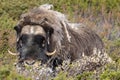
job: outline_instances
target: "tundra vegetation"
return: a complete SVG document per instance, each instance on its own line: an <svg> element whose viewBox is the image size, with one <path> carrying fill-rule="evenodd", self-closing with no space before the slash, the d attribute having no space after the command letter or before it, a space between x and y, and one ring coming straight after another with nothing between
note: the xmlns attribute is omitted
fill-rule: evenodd
<svg viewBox="0 0 120 80"><path fill-rule="evenodd" d="M22 76L15 71L15 67L14 64L17 60L17 58L8 54L7 50L10 49L13 51L15 51L15 33L13 29L13 28L19 19L19 16L23 13L27 12L28 10L33 8L42 4L49 3L54 5L54 9L60 12L67 14L67 16L71 22L78 22L82 23L86 25L95 31L102 39L105 44L105 46L107 53L115 62L115 63L106 64L106 65L101 67L96 70L90 71L86 71L83 73L73 77L74 76L67 76L67 73L65 73L61 71L53 80L120 80L120 0L31 0L33 1L27 0L0 0L0 6L1 4L0 11L0 80L31 80L31 78Z"/></svg>

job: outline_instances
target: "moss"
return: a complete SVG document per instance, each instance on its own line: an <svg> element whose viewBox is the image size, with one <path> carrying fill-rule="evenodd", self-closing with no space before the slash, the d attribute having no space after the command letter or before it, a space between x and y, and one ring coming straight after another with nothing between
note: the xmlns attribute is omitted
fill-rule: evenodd
<svg viewBox="0 0 120 80"><path fill-rule="evenodd" d="M120 71L105 71L103 72L105 73L101 74L100 79L103 80L120 80Z"/></svg>
<svg viewBox="0 0 120 80"><path fill-rule="evenodd" d="M120 47L120 38L118 38L118 39L114 41L114 46L119 47Z"/></svg>
<svg viewBox="0 0 120 80"><path fill-rule="evenodd" d="M100 76L100 80L120 80L120 62L115 63L107 64L104 68L104 69L100 75L98 76Z"/></svg>
<svg viewBox="0 0 120 80"><path fill-rule="evenodd" d="M4 69L0 71L0 80L2 80L9 76L10 75L10 71L6 69Z"/></svg>
<svg viewBox="0 0 120 80"><path fill-rule="evenodd" d="M67 72L62 72L62 71L52 80L74 80L74 78L70 76L67 76Z"/></svg>
<svg viewBox="0 0 120 80"><path fill-rule="evenodd" d="M93 73L91 72L85 72L81 74L77 76L76 75L76 80L93 80Z"/></svg>
<svg viewBox="0 0 120 80"><path fill-rule="evenodd" d="M7 66L1 66L0 69L0 80L31 80L29 77L25 78L25 77L21 75L16 73L14 70L15 69L11 69L14 67L10 66L6 65ZM10 67L11 67L11 68L10 69Z"/></svg>

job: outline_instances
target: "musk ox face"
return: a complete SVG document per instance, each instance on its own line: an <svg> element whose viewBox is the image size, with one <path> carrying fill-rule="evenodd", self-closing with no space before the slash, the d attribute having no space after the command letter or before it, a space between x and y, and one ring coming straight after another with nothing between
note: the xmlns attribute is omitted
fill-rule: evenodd
<svg viewBox="0 0 120 80"><path fill-rule="evenodd" d="M39 60L43 63L45 63L49 58L49 57L55 53L55 49L53 45L56 43L52 42L53 29L51 28L47 29L49 28L45 27L43 29L43 26L37 25L27 25L23 26L17 26L13 28L16 30L17 36L17 50L19 54L19 61L22 62L26 62L27 64L31 64L35 63L35 61Z"/></svg>

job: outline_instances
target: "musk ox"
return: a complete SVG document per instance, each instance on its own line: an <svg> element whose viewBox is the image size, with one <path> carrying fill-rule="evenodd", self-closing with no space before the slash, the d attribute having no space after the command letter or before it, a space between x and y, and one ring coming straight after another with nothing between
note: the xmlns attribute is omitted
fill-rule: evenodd
<svg viewBox="0 0 120 80"><path fill-rule="evenodd" d="M14 28L17 34L16 46L18 54L17 52L18 57L19 55L18 63L22 63L24 62L30 65L34 64L37 61L41 61L41 64L46 64L51 67L54 68L59 65L61 65L63 61L69 59L71 62L78 59L82 59L85 56L90 56L93 54L98 54L96 53L103 54L104 52L104 45L100 37L93 31L87 27L81 24L74 23L70 23L65 16L65 15L59 12L55 11L50 8L53 6L49 5L48 7L44 6L41 6L37 8L35 8L29 11L29 12L22 15L21 15L20 19L18 23ZM9 51L9 53L13 54L13 53Z"/></svg>

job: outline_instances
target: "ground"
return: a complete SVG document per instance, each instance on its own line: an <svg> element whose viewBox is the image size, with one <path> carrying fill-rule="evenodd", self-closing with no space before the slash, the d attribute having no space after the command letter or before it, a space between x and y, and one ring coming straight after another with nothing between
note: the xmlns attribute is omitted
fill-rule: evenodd
<svg viewBox="0 0 120 80"><path fill-rule="evenodd" d="M7 50L9 49L15 52L15 32L13 29L19 19L20 14L21 14L36 6L38 6L41 4L48 3L52 3L55 7L54 9L61 12L65 13L68 17L71 22L79 22L84 24L92 29L100 36L104 43L105 44L106 52L112 59L115 62L113 63L105 64L105 65L91 71L87 70L83 72L82 71L79 75L73 76L75 75L71 75L75 72L73 71L79 70L75 67L74 69L74 65L78 64L76 62L71 65L63 65L65 69L63 70L68 70L68 72L66 71L61 71L58 66L58 70L59 72L58 75L52 80L120 80L120 21L120 11L119 13L120 1L118 0L89 0L79 0L75 1L61 0L49 0L51 1L46 0L42 1L44 0L39 1L39 0L30 1L26 0L1 0L0 6L1 4L0 11L0 80L30 80L35 79L35 78L31 76L29 77L24 76L24 75L17 72L16 69L15 63L17 62L17 57L12 55L8 54ZM26 67L28 71L28 73L34 73L34 71L31 71L31 67ZM48 67L47 69L49 73L51 71ZM46 77L43 76L42 79L45 80ZM41 66L40 69L44 71L44 69L41 69ZM38 70L39 74L40 73L39 71L41 70ZM36 68L35 72L37 70ZM71 69L68 68L70 67Z"/></svg>

